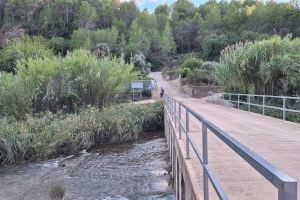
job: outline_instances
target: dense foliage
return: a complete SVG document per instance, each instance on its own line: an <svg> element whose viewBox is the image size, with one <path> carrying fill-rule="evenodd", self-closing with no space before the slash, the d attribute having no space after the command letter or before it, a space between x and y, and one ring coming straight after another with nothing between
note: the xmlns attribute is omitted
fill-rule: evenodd
<svg viewBox="0 0 300 200"><path fill-rule="evenodd" d="M216 70L216 75L218 80L225 90L230 91L234 91L242 93L269 94L278 95L300 95L300 38L292 39L289 37L282 38L275 36L269 39L256 42L241 43L228 47L222 51L219 65Z"/></svg>
<svg viewBox="0 0 300 200"><path fill-rule="evenodd" d="M143 105L127 104L109 107L101 111L93 107L87 108L82 110L77 114L70 114L66 115L46 113L45 115L39 118L31 117L24 121L9 121L1 118L0 125L1 130L0 137L0 165L5 164L10 164L18 162L53 158L62 155L66 155L75 154L82 150L98 146L120 142L127 142L138 138L144 131L163 130L163 111L161 103Z"/></svg>
<svg viewBox="0 0 300 200"><path fill-rule="evenodd" d="M69 53L65 57L55 56L51 55L51 51L47 49L39 49L39 53L46 56L35 56L37 55L24 56L19 59L14 61L16 64L15 74L5 73L0 73L0 116L13 116L18 119L23 119L27 113L36 113L47 110L54 112L61 110L68 112L75 112L79 107L83 106L92 105L101 108L111 103L117 93L128 87L128 83L137 77L138 73L133 71L133 65L125 64L119 58L114 58L104 57L100 59L88 50L79 49ZM27 44L27 39L18 42ZM24 50L20 49L21 55ZM35 46L35 41L31 46ZM14 48L15 43L11 44ZM12 48L9 45L8 49Z"/></svg>
<svg viewBox="0 0 300 200"><path fill-rule="evenodd" d="M214 74L215 72L215 68L218 64L215 62L209 62L211 61L204 62L195 55L193 54L188 54L183 58L179 61L180 65L177 71L171 70L173 69L168 69L163 73L167 74L171 74L169 76L173 75L172 74L177 72L180 76L182 80L181 83L184 84L188 84L194 86L207 85L216 83Z"/></svg>
<svg viewBox="0 0 300 200"><path fill-rule="evenodd" d="M2 71L13 72L15 71L15 67L16 61L22 59L37 58L41 58L48 57L52 55L52 52L49 46L44 38L40 37L34 37L32 38L28 36L27 36L21 40L14 40L5 48L1 50L0 51L0 70Z"/></svg>
<svg viewBox="0 0 300 200"><path fill-rule="evenodd" d="M109 47L124 51L128 61L131 54L142 53L151 61L157 54L166 56L176 50L179 54L194 51L203 53L202 60L218 60L221 50L225 47L240 41L259 40L275 34L282 36L291 33L295 37L300 36L300 9L295 0L290 3L277 3L273 1L264 2L251 0L241 1L210 1L197 7L188 0L177 0L172 6L161 5L156 8L153 14L145 10L141 12L134 1L106 0L70 0L66 1L60 0L47 1L33 0L11 0L0 3L0 26L3 33L11 27L23 28L28 35L42 35L46 38L56 38L53 42L63 39L73 39L69 45L64 42L60 42L61 46L57 49L73 48L84 47L89 48L98 43L109 43ZM163 64L163 57L157 65Z"/></svg>

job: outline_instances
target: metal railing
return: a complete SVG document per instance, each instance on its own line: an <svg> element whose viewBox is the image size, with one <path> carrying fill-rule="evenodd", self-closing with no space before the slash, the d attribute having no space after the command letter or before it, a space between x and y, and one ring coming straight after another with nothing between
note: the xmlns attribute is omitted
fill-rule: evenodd
<svg viewBox="0 0 300 200"><path fill-rule="evenodd" d="M278 200L297 200L297 182L292 178L270 163L263 158L252 151L247 147L232 137L227 133L187 106L166 94L164 95L165 105L165 115L166 130L170 130L170 125L173 121L175 130L178 126L179 136L181 140L183 131L186 139L186 158L190 159L190 145L203 168L204 192L204 200L209 200L209 188L208 186L209 180L220 200L225 200L229 199L225 192L212 171L209 166L208 157L208 136L207 138L208 130L215 135L225 144L229 147L242 158L258 172L263 176L278 189ZM191 136L189 130L189 115L192 115L200 123L202 123L202 153ZM183 119L182 114L183 108L185 111L185 119ZM175 142L171 142L173 146Z"/></svg>
<svg viewBox="0 0 300 200"><path fill-rule="evenodd" d="M289 100L299 101L298 102L300 106L300 97L279 96L265 95L246 94L230 93L223 93L221 96L223 99L225 101L237 104L237 108L240 109L241 105L248 105L248 111L251 111L251 106L254 106L262 108L262 114L266 116L266 108L271 109L278 110L282 111L282 119L286 121L287 112L296 113L300 114L300 108L298 109L294 109L288 108L287 103L288 99ZM280 100L279 102L280 106L271 105L267 105L267 100L271 100L273 99ZM263 99L261 104L254 102L250 99L253 98L259 98ZM225 96L229 97L227 98L229 99L225 99ZM244 102L243 99L247 99ZM219 97L217 94L217 98Z"/></svg>

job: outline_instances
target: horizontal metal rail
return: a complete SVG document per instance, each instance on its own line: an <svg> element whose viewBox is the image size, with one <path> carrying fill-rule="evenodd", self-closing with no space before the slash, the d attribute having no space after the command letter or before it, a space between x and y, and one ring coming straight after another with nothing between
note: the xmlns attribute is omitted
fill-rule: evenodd
<svg viewBox="0 0 300 200"><path fill-rule="evenodd" d="M296 100L296 103L299 103L300 106L300 97L283 96L263 95L248 94L230 93L224 93L221 95L217 95L217 100L220 97L225 101L238 104L237 105L238 109L240 109L240 105L248 105L248 111L251 111L251 106L254 106L262 108L262 114L265 115L266 111L265 113L266 108L271 109L278 110L282 111L282 119L286 121L286 116L287 112L295 113L300 114L300 109L292 109L287 107L287 101L290 100ZM266 105L266 99L281 99L282 101L282 105L278 106L268 105ZM252 104L251 98L253 97L261 97L262 99L262 104L255 103L253 102ZM247 102L246 102L241 99L243 97L247 97ZM213 96L212 97L212 101L214 101ZM224 97L227 95L228 99Z"/></svg>
<svg viewBox="0 0 300 200"><path fill-rule="evenodd" d="M204 200L208 200L209 198L208 183L210 182L218 196L221 200L225 200L229 199L225 192L210 168L209 167L208 159L207 130L208 130L215 135L225 144L229 147L237 154L278 189L278 200L297 200L297 182L292 178L260 156L241 143L201 115L182 103L165 94L164 96L165 104L165 109L167 116L175 125L178 124L180 135L181 139L181 130L186 135L186 158L189 159L189 147L191 146L203 169L204 189ZM200 123L202 123L202 153L199 147L189 133L189 115L192 115ZM185 109L185 120L182 122L182 109Z"/></svg>

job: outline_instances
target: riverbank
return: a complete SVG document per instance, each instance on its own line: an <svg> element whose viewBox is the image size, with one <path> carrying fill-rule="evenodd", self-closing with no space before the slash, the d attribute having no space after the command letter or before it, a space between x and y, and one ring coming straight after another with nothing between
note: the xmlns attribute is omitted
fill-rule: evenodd
<svg viewBox="0 0 300 200"><path fill-rule="evenodd" d="M112 106L101 110L91 107L83 109L78 113L74 114L55 114L47 113L37 117L27 117L27 119L22 121L9 121L9 119L2 119L0 122L0 165L12 164L19 163L50 159L73 154L77 154L81 151L109 144L113 144L137 140L142 133L149 131L163 130L163 106L161 101L156 103L144 104L139 105L133 104L124 104Z"/></svg>

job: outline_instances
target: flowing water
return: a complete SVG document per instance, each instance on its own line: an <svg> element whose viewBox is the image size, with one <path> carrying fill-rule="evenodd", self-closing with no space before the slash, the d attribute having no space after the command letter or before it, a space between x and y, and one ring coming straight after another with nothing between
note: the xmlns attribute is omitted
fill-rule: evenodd
<svg viewBox="0 0 300 200"><path fill-rule="evenodd" d="M83 152L79 155L56 159L43 162L18 166L9 166L0 168L0 200L39 200L50 199L49 194L51 186L58 184L65 188L65 195L64 200L94 200L98 199L103 200L114 200L143 199L148 200L152 199L171 200L175 199L172 184L171 176L169 172L168 155L166 143L161 134L155 134L134 143L110 146L88 152Z"/></svg>

